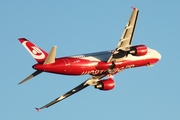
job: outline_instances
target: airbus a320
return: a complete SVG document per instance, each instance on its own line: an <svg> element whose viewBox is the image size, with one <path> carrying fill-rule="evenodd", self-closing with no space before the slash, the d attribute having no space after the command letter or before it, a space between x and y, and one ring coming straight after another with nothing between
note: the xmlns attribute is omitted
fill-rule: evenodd
<svg viewBox="0 0 180 120"><path fill-rule="evenodd" d="M92 86L97 89L106 91L111 90L115 87L115 83L113 79L114 75L126 69L144 66L152 66L161 59L160 53L155 50L150 48L145 45L141 44L137 45L131 45L132 40L138 16L139 11L137 8L133 8L131 15L127 23L120 39L117 45L117 47L113 50L104 51L92 53L75 55L73 56L68 56L56 58L56 51L57 47L53 46L49 54L31 42L24 38L19 38L19 40L22 44L37 62L33 67L36 71L26 78L18 84L21 84L41 73L44 72L52 73L56 74L80 76L83 75L90 75L90 78L89 78L79 85L51 102L39 108L35 108L39 111L44 108L47 108L58 102L63 100L68 97L89 86Z"/></svg>

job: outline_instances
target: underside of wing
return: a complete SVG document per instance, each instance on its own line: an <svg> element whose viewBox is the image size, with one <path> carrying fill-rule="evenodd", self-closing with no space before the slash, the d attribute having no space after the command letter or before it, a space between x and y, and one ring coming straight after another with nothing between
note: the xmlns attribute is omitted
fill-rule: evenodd
<svg viewBox="0 0 180 120"><path fill-rule="evenodd" d="M56 103L61 101L66 98L70 96L83 89L87 87L89 85L87 84L81 83L83 84L81 84L68 92L63 95L59 97L47 104L40 108L35 108L39 111L41 109L50 107L51 106L54 104L56 104Z"/></svg>
<svg viewBox="0 0 180 120"><path fill-rule="evenodd" d="M87 87L90 85L93 86L97 85L97 82L102 78L106 76L106 74L104 74L97 76L93 76L87 80L71 90L59 97L47 104L39 108L35 108L38 110L36 111L39 111L44 108L47 108L61 101L74 94Z"/></svg>
<svg viewBox="0 0 180 120"><path fill-rule="evenodd" d="M130 45L132 41L133 36L136 25L137 20L139 11L137 8L133 8L133 10L128 22L129 23L127 23L122 35L118 44L117 48L126 47Z"/></svg>
<svg viewBox="0 0 180 120"><path fill-rule="evenodd" d="M131 44L134 32L137 20L139 11L137 8L133 8L133 10L128 22L127 23L122 35L118 44L115 50L114 51L114 52L110 57L108 61L109 62L111 62L117 59L118 60L123 58L124 57L126 56L122 55L127 53L125 52L126 50ZM119 55L114 55L118 53L119 53L120 57L117 56Z"/></svg>

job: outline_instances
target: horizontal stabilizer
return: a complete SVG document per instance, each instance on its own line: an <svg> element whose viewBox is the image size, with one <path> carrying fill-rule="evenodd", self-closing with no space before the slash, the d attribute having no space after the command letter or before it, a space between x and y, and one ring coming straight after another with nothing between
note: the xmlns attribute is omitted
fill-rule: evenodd
<svg viewBox="0 0 180 120"><path fill-rule="evenodd" d="M21 84L29 80L39 74L43 72L44 71L36 71L30 75L26 78L17 84Z"/></svg>
<svg viewBox="0 0 180 120"><path fill-rule="evenodd" d="M56 52L57 46L53 46L48 56L43 64L47 64L54 63L55 62Z"/></svg>

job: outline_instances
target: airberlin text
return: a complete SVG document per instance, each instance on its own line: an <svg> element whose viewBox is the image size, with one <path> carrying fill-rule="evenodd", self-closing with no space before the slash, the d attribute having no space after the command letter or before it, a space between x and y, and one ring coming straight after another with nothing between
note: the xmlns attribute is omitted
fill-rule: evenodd
<svg viewBox="0 0 180 120"><path fill-rule="evenodd" d="M108 70L91 70L89 71L84 71L80 74L83 75L89 74L93 75L97 75L107 71ZM117 73L125 69L129 68L133 68L135 66L133 65L126 65L128 66L117 68L115 68L113 69L115 73Z"/></svg>
<svg viewBox="0 0 180 120"><path fill-rule="evenodd" d="M87 74L91 74L95 75L100 74L106 71L107 70L93 70L89 71L84 71L80 74L83 75Z"/></svg>

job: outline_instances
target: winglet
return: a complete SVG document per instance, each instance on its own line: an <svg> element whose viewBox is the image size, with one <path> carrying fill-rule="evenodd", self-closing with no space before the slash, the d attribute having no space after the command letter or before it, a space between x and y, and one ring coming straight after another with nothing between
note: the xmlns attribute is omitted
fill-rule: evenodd
<svg viewBox="0 0 180 120"><path fill-rule="evenodd" d="M36 112L40 112L40 108L34 108L38 111Z"/></svg>

